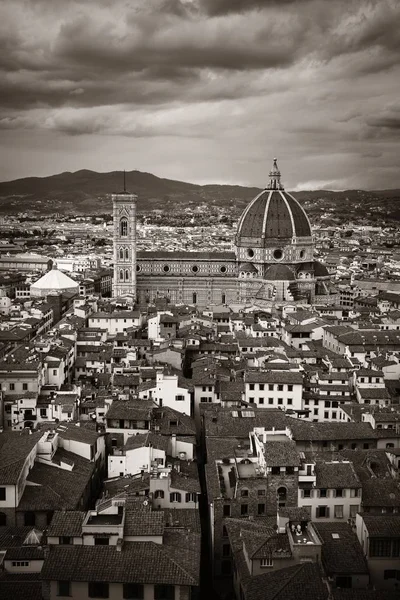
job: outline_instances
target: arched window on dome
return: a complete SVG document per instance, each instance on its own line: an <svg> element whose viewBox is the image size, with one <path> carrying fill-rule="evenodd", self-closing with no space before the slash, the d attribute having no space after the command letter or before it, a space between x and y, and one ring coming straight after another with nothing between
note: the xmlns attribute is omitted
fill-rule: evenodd
<svg viewBox="0 0 400 600"><path fill-rule="evenodd" d="M128 260L129 258L129 250L127 249L125 249L125 259Z"/></svg>
<svg viewBox="0 0 400 600"><path fill-rule="evenodd" d="M119 278L122 282L124 279L124 274L123 270L120 270L119 277Z"/></svg>
<svg viewBox="0 0 400 600"><path fill-rule="evenodd" d="M119 256L120 260L123 260L124 256L124 252L122 248L119 251Z"/></svg>
<svg viewBox="0 0 400 600"><path fill-rule="evenodd" d="M123 217L120 221L120 236L122 237L126 237L128 234L128 223L127 218Z"/></svg>
<svg viewBox="0 0 400 600"><path fill-rule="evenodd" d="M125 280L128 281L129 281L129 271L127 270L125 270Z"/></svg>

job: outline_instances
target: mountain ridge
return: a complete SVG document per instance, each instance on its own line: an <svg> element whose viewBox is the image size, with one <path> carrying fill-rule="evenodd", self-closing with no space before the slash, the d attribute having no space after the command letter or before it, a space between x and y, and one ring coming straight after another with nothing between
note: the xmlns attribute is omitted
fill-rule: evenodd
<svg viewBox="0 0 400 600"><path fill-rule="evenodd" d="M93 214L111 211L110 194L123 190L123 171L99 172L87 169L82 169L74 172L68 171L44 177L31 176L10 181L0 182L0 214L16 214L29 211L36 211L41 214L59 213L64 214ZM211 207L226 208L235 213L240 212L256 194L261 192L263 188L230 184L208 184L202 185L159 177L150 173L134 170L126 172L127 187L138 196L138 212L148 212L152 210L171 211L195 208L205 203ZM316 211L332 210L336 213L345 210L357 213L357 206L362 202L361 214L367 209L371 212L394 221L400 221L400 189L390 189L388 190L316 190L293 192L295 196L311 215Z"/></svg>

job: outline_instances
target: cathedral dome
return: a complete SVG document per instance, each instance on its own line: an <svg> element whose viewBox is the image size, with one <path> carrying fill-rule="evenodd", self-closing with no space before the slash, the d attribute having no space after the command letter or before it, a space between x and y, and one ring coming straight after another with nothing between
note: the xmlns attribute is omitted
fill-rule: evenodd
<svg viewBox="0 0 400 600"><path fill-rule="evenodd" d="M273 167L269 174L270 180L266 188L252 200L243 213L239 221L236 241L238 246L249 245L265 247L274 242L280 242L295 238L312 238L311 227L307 215L299 203L292 195L285 191L280 179L281 175L277 163L277 159L274 159Z"/></svg>
<svg viewBox="0 0 400 600"><path fill-rule="evenodd" d="M282 264L273 264L265 271L264 279L270 281L292 281L296 279L295 275L291 269L287 266Z"/></svg>

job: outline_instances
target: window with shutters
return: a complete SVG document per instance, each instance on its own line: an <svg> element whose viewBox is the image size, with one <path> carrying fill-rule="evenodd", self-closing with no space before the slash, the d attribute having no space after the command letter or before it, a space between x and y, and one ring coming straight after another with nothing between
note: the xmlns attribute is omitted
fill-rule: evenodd
<svg viewBox="0 0 400 600"><path fill-rule="evenodd" d="M272 557L265 557L267 558L262 558L260 561L260 566L264 568L271 567L273 567L273 561Z"/></svg>
<svg viewBox="0 0 400 600"><path fill-rule="evenodd" d="M329 516L329 507L327 506L318 506L316 510L316 517L319 518L328 518Z"/></svg>
<svg viewBox="0 0 400 600"><path fill-rule="evenodd" d="M179 492L173 492L171 493L170 494L170 502L179 503L181 502L181 493Z"/></svg>
<svg viewBox="0 0 400 600"><path fill-rule="evenodd" d="M123 586L123 596L124 600L144 600L144 585L136 583L124 583Z"/></svg>
<svg viewBox="0 0 400 600"><path fill-rule="evenodd" d="M344 509L343 505L335 505L334 508L334 514L335 518L339 518L342 519L343 517L343 509Z"/></svg>
<svg viewBox="0 0 400 600"><path fill-rule="evenodd" d="M88 594L89 598L109 598L109 584L104 582L89 582L88 585Z"/></svg>
<svg viewBox="0 0 400 600"><path fill-rule="evenodd" d="M175 586L173 585L167 585L157 584L155 585L154 586L154 600L175 600Z"/></svg>
<svg viewBox="0 0 400 600"><path fill-rule="evenodd" d="M70 596L71 594L71 589L70 581L58 581L57 584L57 595L60 596Z"/></svg>

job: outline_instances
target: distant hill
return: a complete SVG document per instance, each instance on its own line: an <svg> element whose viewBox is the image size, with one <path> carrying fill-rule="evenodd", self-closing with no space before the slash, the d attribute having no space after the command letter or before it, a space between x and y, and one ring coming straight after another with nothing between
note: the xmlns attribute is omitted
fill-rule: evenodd
<svg viewBox="0 0 400 600"><path fill-rule="evenodd" d="M32 177L6 182L0 182L0 214L15 214L34 210L41 214L57 213L68 214L95 214L110 212L111 208L110 194L120 191L123 186L123 174L119 171L103 173L87 170L81 170L73 173L67 172L47 177ZM171 212L204 205L226 208L232 214L237 215L260 190L259 188L230 185L199 185L156 177L155 175L138 171L126 172L127 188L138 195L138 212L148 212L155 209ZM349 190L340 192L328 191L297 192L295 196L306 208L311 217L320 215L325 211L331 210L333 216L344 215L348 217L369 214L372 220L383 220L400 221L400 190L372 191Z"/></svg>

